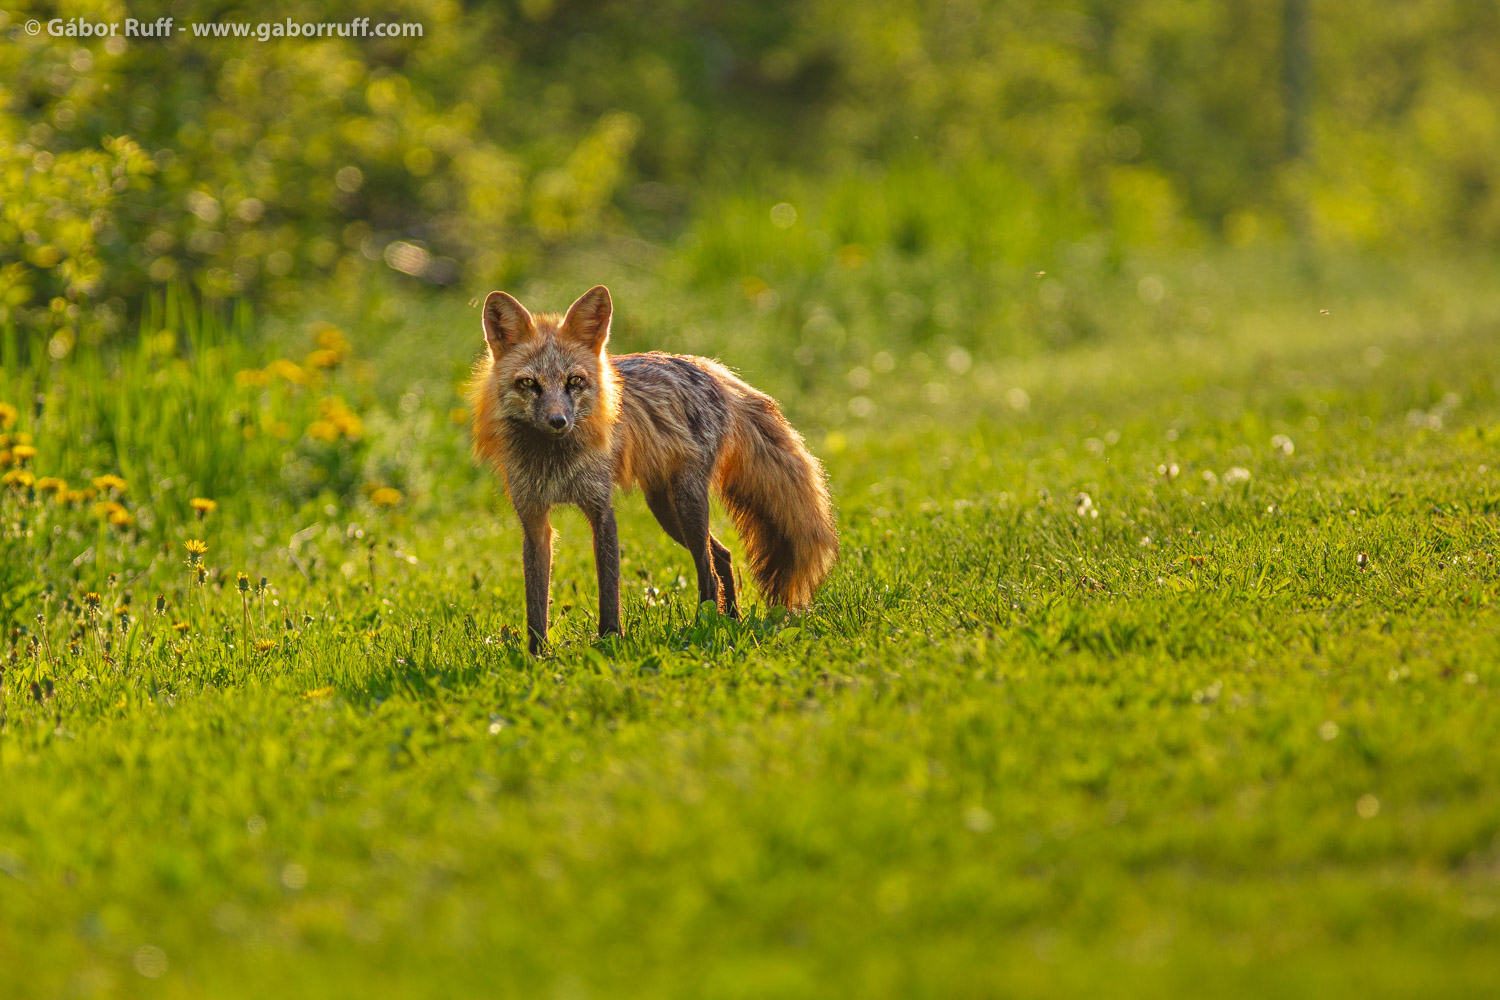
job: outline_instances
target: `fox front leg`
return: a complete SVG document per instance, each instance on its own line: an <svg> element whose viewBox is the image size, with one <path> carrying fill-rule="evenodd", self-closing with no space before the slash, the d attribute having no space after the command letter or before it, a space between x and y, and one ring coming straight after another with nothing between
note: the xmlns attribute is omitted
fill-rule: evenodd
<svg viewBox="0 0 1500 1000"><path fill-rule="evenodd" d="M621 634L619 578L619 549L616 522L611 503L606 499L602 504L585 511L591 523L599 594L599 635Z"/></svg>
<svg viewBox="0 0 1500 1000"><path fill-rule="evenodd" d="M552 561L552 531L546 508L536 512L520 512L523 530L523 567L525 583L526 611L529 650L534 657L541 655L547 638L551 565Z"/></svg>

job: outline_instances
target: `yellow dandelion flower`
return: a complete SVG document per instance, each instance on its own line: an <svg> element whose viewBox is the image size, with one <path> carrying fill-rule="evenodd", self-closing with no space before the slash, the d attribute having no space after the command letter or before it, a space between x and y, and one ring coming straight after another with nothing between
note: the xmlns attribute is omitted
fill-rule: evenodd
<svg viewBox="0 0 1500 1000"><path fill-rule="evenodd" d="M218 504L213 500L201 497L195 497L190 500L190 505L197 517L200 521L208 514L217 510Z"/></svg>
<svg viewBox="0 0 1500 1000"><path fill-rule="evenodd" d="M331 443L337 440L340 436L339 428L332 422L320 419L311 422L306 429L306 435L313 439Z"/></svg>
<svg viewBox="0 0 1500 1000"><path fill-rule="evenodd" d="M329 396L319 401L319 415L321 420L333 426L338 434L353 439L361 436L363 429L362 419L349 408L344 399L336 396Z"/></svg>
<svg viewBox="0 0 1500 1000"><path fill-rule="evenodd" d="M66 505L77 506L87 501L88 496L85 490L69 489L65 491L59 491L56 497L56 502L60 505Z"/></svg>
<svg viewBox="0 0 1500 1000"><path fill-rule="evenodd" d="M267 374L276 376L294 384L306 386L311 384L313 380L312 376L305 370L294 362L283 358L272 360L266 369Z"/></svg>
<svg viewBox="0 0 1500 1000"><path fill-rule="evenodd" d="M257 652L262 653L268 652L276 648L278 644L275 640L261 640L255 643L255 648Z"/></svg>
<svg viewBox="0 0 1500 1000"><path fill-rule="evenodd" d="M190 630L190 626L188 622L184 621L179 621L172 624L172 629L180 633L185 633Z"/></svg>
<svg viewBox="0 0 1500 1000"><path fill-rule="evenodd" d="M118 514L126 513L126 508L121 504L112 500L97 502L93 507L93 515L102 520L110 520Z"/></svg>
<svg viewBox="0 0 1500 1000"><path fill-rule="evenodd" d="M304 700L319 698L328 696L334 691L333 687L327 686L308 690L302 696Z"/></svg>
<svg viewBox="0 0 1500 1000"><path fill-rule="evenodd" d="M392 507L401 503L404 498L400 491L391 487L381 487L371 491L370 500L375 506L384 507Z"/></svg>
<svg viewBox="0 0 1500 1000"><path fill-rule="evenodd" d="M207 544L200 540L196 539L188 539L184 544L184 548L188 552L191 563L196 564L208 550Z"/></svg>
<svg viewBox="0 0 1500 1000"><path fill-rule="evenodd" d="M9 449L0 450L0 468L5 468L12 464L14 460L13 454Z"/></svg>
<svg viewBox="0 0 1500 1000"><path fill-rule="evenodd" d="M249 576L243 572L238 572L236 581L237 589L242 593L248 592L250 581Z"/></svg>
<svg viewBox="0 0 1500 1000"><path fill-rule="evenodd" d="M234 379L236 386L241 388L266 386L271 378L267 371L259 369L245 369L236 373Z"/></svg>
<svg viewBox="0 0 1500 1000"><path fill-rule="evenodd" d="M309 353L304 360L305 367L315 369L331 369L341 363L342 357L337 351L320 348Z"/></svg>
<svg viewBox="0 0 1500 1000"><path fill-rule="evenodd" d="M108 516L108 523L112 526L118 528L124 528L129 527L134 524L134 518L127 511L123 510L112 511Z"/></svg>
<svg viewBox="0 0 1500 1000"><path fill-rule="evenodd" d="M869 256L864 247L858 244L848 244L839 248L836 252L836 257L840 265L848 269L857 269L868 261Z"/></svg>
<svg viewBox="0 0 1500 1000"><path fill-rule="evenodd" d="M50 493L61 494L65 492L67 488L66 482L62 479L55 477L41 477L36 480L35 487L39 493Z"/></svg>
<svg viewBox="0 0 1500 1000"><path fill-rule="evenodd" d="M101 595L96 592L89 592L84 595L84 603L91 608L97 608L101 602Z"/></svg>
<svg viewBox="0 0 1500 1000"><path fill-rule="evenodd" d="M341 355L349 352L352 346L342 330L335 325L325 322L321 322L313 325L311 329L318 347Z"/></svg>
<svg viewBox="0 0 1500 1000"><path fill-rule="evenodd" d="M0 428L8 429L14 426L19 416L19 412L16 406L7 402L0 402Z"/></svg>
<svg viewBox="0 0 1500 1000"><path fill-rule="evenodd" d="M121 494L127 492L128 486L126 482L122 477L112 473L95 477L92 481L94 487L101 491L114 491Z"/></svg>
<svg viewBox="0 0 1500 1000"><path fill-rule="evenodd" d="M30 486L34 483L35 477L29 471L22 469L13 469L0 476L0 484L17 486L23 488Z"/></svg>
<svg viewBox="0 0 1500 1000"><path fill-rule="evenodd" d="M33 445L23 443L15 445L12 450L12 455L15 461L19 464L24 464L37 455L37 450Z"/></svg>

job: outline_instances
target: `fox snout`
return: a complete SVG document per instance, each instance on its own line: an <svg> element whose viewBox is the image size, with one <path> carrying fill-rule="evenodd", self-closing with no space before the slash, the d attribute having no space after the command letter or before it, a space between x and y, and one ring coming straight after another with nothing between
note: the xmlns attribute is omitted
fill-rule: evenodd
<svg viewBox="0 0 1500 1000"><path fill-rule="evenodd" d="M573 401L566 392L544 392L538 397L536 413L539 418L538 422L547 430L556 435L562 436L572 430L576 417Z"/></svg>

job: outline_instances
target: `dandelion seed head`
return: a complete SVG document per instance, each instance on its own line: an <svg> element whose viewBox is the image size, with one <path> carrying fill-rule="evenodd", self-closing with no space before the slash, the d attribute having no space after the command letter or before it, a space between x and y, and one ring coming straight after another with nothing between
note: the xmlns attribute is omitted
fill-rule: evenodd
<svg viewBox="0 0 1500 1000"><path fill-rule="evenodd" d="M169 970L169 961L165 951L158 947L151 945L143 945L135 951L133 965L138 974L145 978L152 979L158 979L164 976Z"/></svg>
<svg viewBox="0 0 1500 1000"><path fill-rule="evenodd" d="M994 827L995 821L993 815L981 806L976 805L969 808L963 813L963 821L966 828L975 833L986 833Z"/></svg>
<svg viewBox="0 0 1500 1000"><path fill-rule="evenodd" d="M308 872L304 866L294 862L284 865L281 872L281 882L288 889L296 891L306 888L308 881Z"/></svg>

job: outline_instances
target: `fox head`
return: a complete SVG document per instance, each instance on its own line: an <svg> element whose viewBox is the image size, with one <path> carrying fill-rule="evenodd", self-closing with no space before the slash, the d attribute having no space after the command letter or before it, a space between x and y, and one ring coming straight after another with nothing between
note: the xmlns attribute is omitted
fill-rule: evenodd
<svg viewBox="0 0 1500 1000"><path fill-rule="evenodd" d="M490 292L483 307L482 323L488 354L476 380L476 430L484 435L480 420L497 418L525 426L546 439L582 438L578 443L593 447L607 441L618 410L613 370L605 356L612 313L611 297L605 286L596 286L576 300L564 316L530 313L517 299L502 291Z"/></svg>

